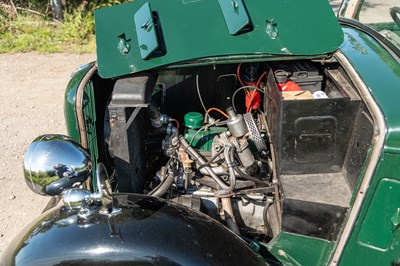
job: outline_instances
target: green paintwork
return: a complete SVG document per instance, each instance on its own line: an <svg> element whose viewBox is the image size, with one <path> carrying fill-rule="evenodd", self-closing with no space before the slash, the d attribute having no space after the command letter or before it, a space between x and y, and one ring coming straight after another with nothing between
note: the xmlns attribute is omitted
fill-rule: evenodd
<svg viewBox="0 0 400 266"><path fill-rule="evenodd" d="M67 134L73 139L78 142L80 142L75 106L76 93L79 85L86 74L93 66L95 62L81 66L74 71L71 75L71 77L66 89L65 93L64 110L64 116L67 130Z"/></svg>
<svg viewBox="0 0 400 266"><path fill-rule="evenodd" d="M250 20L249 16L245 7L242 0L218 0L221 9L229 32L231 35L235 35L245 28L249 28Z"/></svg>
<svg viewBox="0 0 400 266"><path fill-rule="evenodd" d="M385 115L388 131L385 144L385 152L382 156L371 184L358 220L347 245L340 265L388 265L400 263L400 231L398 225L400 221L399 213L400 203L399 196L400 173L399 169L400 151L400 118L399 114L400 84L400 64L370 36L358 30L345 27L345 43L339 48L354 66L370 90ZM284 263L290 265L327 265L329 261L335 243L317 239L283 232L267 246L275 256ZM166 58L152 58L146 61L141 59L139 54L133 55L128 53L123 61L118 47L118 38L116 37L115 45L108 52L105 45L102 49L103 70L111 76L117 76L126 71L127 64L140 63L135 64L136 70L146 69L184 60L190 51L182 51L183 55L177 55L172 58L168 57L168 51ZM68 131L69 135L79 141L79 136L76 125L75 106L75 94L81 80L93 64L86 66L75 74L70 81L66 93L65 113ZM92 156L97 156L95 128L87 126L89 146ZM94 103L85 101L85 119L91 119L90 124L94 125L95 120ZM91 82L86 89L86 100L94 100L94 92ZM136 36L131 33L126 33L126 39L132 45ZM188 131L185 137L189 142L197 130ZM195 51L192 55L213 51L211 47L206 47L204 51ZM237 36L228 36L232 38L246 38L245 34ZM200 133L194 141L196 145L201 137ZM189 6L197 3L183 0L183 3L187 2ZM203 152L212 148L204 146ZM122 18L118 25L122 25L125 20ZM115 64L115 72L111 67L111 63ZM135 50L134 44L129 51ZM130 12L132 21L134 12ZM101 39L106 41L105 34ZM181 40L179 34L176 41ZM245 57L237 57L238 61ZM162 6L165 4L156 2Z"/></svg>
<svg viewBox="0 0 400 266"><path fill-rule="evenodd" d="M394 154L384 153L377 168L374 180L372 182L363 207L348 243L340 263L342 265L398 265L400 262L400 232L399 228L393 230L393 225L392 218L395 217L398 208L400 208L400 173L399 168L400 154Z"/></svg>
<svg viewBox="0 0 400 266"><path fill-rule="evenodd" d="M381 108L385 116L388 128L387 139L385 145L385 150L391 152L400 152L400 118L399 114L400 84L400 64L381 46L370 36L360 31L350 28L344 28L345 37L345 41L340 49L347 57L370 89L372 94Z"/></svg>
<svg viewBox="0 0 400 266"><path fill-rule="evenodd" d="M150 5L147 1L134 15L135 27L136 33L138 40L138 46L140 53L142 59L148 59L153 52L159 47L159 43L157 39L156 29L151 9Z"/></svg>
<svg viewBox="0 0 400 266"><path fill-rule="evenodd" d="M277 238L270 242L267 247L272 254L280 261L285 265L326 265L326 257L328 252L330 248L331 242L325 240L314 238L307 237L289 233L281 232L277 237Z"/></svg>
<svg viewBox="0 0 400 266"><path fill-rule="evenodd" d="M400 120L398 99L400 99L400 65L394 58L371 37L365 33L352 28L344 27L345 37L345 43L339 48L349 60L365 83L370 89L373 96L380 107L385 117L388 130L384 150L367 193L364 203L340 263L342 265L396 265L400 263L400 232L398 228L394 229L397 218L396 216L400 207L399 191L400 169Z"/></svg>
<svg viewBox="0 0 400 266"><path fill-rule="evenodd" d="M91 157L92 163L92 168L97 170L97 166L99 155L97 142L96 121L97 118L96 115L95 96L93 82L89 81L86 85L84 91L84 100L83 109L85 124L85 129L87 138L87 142L89 153ZM96 171L92 171L92 180L91 184L93 185L92 189L96 190L96 186L93 184L96 184Z"/></svg>
<svg viewBox="0 0 400 266"><path fill-rule="evenodd" d="M77 90L83 78L94 65L94 62L78 67L71 75L71 77L66 89L64 107L64 114L67 131L68 136L69 136L80 144L80 139L75 106L76 102L76 96ZM98 158L98 153L96 129L95 124L96 118L94 89L92 81L89 81L86 85L84 90L83 111L87 136L88 148L93 163L92 168L96 169ZM92 170L92 180L96 181L96 172ZM95 181L90 183L95 184Z"/></svg>
<svg viewBox="0 0 400 266"><path fill-rule="evenodd" d="M165 45L166 54L144 60L141 56L139 51L138 38L134 23L134 14L146 1L139 0L95 11L97 57L100 76L105 78L116 77L174 63L203 58L217 58L223 56L228 56L232 59L241 55L250 56L293 55L318 55L330 53L335 50L343 42L343 34L328 1L310 0L305 2L294 0L268 1L262 0L246 1L246 7L253 26L253 30L234 36L229 33L222 11L217 1L169 0L157 0L151 1L151 9L158 14L163 38ZM128 53L122 54L119 49L120 37L123 33L130 48ZM268 28L273 32L279 32L278 36L274 38L267 33Z"/></svg>
<svg viewBox="0 0 400 266"><path fill-rule="evenodd" d="M376 9L377 11L380 4L373 4L374 1L354 0L345 0L343 6L340 11L340 16L359 21L383 35L385 38L398 48L400 49L400 28L389 15L391 7L399 6L399 2L391 1L381 1L383 6L387 6L387 16L383 16L378 20L381 22L368 22L368 16ZM352 7L356 7L355 11L346 13L347 8L351 6ZM366 12L363 15L364 19L360 20L360 14Z"/></svg>
<svg viewBox="0 0 400 266"><path fill-rule="evenodd" d="M340 265L396 265L400 263L400 231L397 225L400 221L399 213L400 203L400 162L400 120L398 99L400 99L400 64L370 36L360 31L348 27L344 29L345 41L340 48L361 76L384 113L386 119L388 130L385 146L385 153L383 154L372 182L358 220L346 248ZM290 234L283 232L268 246L271 251L283 264L292 265L328 265L335 244L318 239Z"/></svg>
<svg viewBox="0 0 400 266"><path fill-rule="evenodd" d="M227 129L224 127L211 127L206 130L199 131L199 134L197 129L195 130L188 128L185 131L184 138L185 136L186 141L191 142L193 147L203 152L210 152L212 148L212 144L214 137L221 133L226 131ZM192 139L195 134L197 134L196 135L192 142Z"/></svg>
<svg viewBox="0 0 400 266"><path fill-rule="evenodd" d="M373 247L384 250L388 249L392 243L394 236L398 231L399 219L400 219L398 211L400 207L400 180L382 179L379 183L375 192L371 203L362 225L361 229L358 236L358 242L362 245ZM389 231L388 227L393 227Z"/></svg>
<svg viewBox="0 0 400 266"><path fill-rule="evenodd" d="M190 112L186 114L185 114L184 118L185 126L191 129L200 129L203 125L204 116L201 113L197 112Z"/></svg>

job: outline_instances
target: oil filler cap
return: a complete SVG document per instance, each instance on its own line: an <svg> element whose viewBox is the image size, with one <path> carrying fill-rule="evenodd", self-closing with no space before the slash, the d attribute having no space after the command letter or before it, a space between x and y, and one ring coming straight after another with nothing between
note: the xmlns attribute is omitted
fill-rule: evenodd
<svg viewBox="0 0 400 266"><path fill-rule="evenodd" d="M185 114L184 118L185 126L192 129L200 129L203 125L204 116L201 113L197 112L190 112L186 114Z"/></svg>

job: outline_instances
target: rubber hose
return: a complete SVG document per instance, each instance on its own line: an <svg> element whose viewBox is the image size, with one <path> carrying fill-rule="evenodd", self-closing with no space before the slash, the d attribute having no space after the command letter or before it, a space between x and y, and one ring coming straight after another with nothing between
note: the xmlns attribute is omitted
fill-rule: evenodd
<svg viewBox="0 0 400 266"><path fill-rule="evenodd" d="M180 136L179 139L182 145L189 154L191 156L195 159L199 161L200 164L202 165L206 164L206 161L205 160L194 148L190 146L183 136ZM207 172L214 180L223 190L228 190L231 188L225 184L215 173L209 166L205 166L203 167Z"/></svg>
<svg viewBox="0 0 400 266"><path fill-rule="evenodd" d="M158 186L148 193L148 195L156 197L162 197L167 191L170 188L174 181L174 177L172 175L168 174L167 174L165 178Z"/></svg>
<svg viewBox="0 0 400 266"><path fill-rule="evenodd" d="M263 212L263 216L264 224L267 229L268 233L270 233L272 238L273 236L273 232L268 220L268 210L272 203L272 202L267 201L266 206L265 205Z"/></svg>
<svg viewBox="0 0 400 266"><path fill-rule="evenodd" d="M227 146L224 151L224 155L228 168L229 173L230 189L232 191L234 190L236 182L236 178L234 170L233 161L234 152L235 150L233 146Z"/></svg>
<svg viewBox="0 0 400 266"><path fill-rule="evenodd" d="M234 167L235 171L239 174L239 176L243 178L254 182L260 184L267 185L268 183L264 181L260 180L249 175L240 170L240 168L236 166Z"/></svg>
<svg viewBox="0 0 400 266"><path fill-rule="evenodd" d="M154 103L150 102L148 105L147 110L152 126L156 128L160 128L162 125L161 119L161 115L160 111L156 105Z"/></svg>

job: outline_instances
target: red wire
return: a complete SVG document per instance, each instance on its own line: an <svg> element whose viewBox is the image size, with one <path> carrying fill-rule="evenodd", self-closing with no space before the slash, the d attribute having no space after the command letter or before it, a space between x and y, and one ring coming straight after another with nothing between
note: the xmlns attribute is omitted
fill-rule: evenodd
<svg viewBox="0 0 400 266"><path fill-rule="evenodd" d="M241 81L240 72L241 64L243 63L239 63L237 69L236 74L239 81L242 86L244 86L244 84L242 80Z"/></svg>
<svg viewBox="0 0 400 266"><path fill-rule="evenodd" d="M263 72L261 76L259 78L256 84L256 87L259 88L259 86L263 77L267 74L267 71L266 71L264 72Z"/></svg>
<svg viewBox="0 0 400 266"><path fill-rule="evenodd" d="M254 95L255 96L257 90L255 88L251 93L250 91L251 97L250 95L250 100L249 105L246 111L246 112L250 112L252 108L253 104L252 103L254 99Z"/></svg>
<svg viewBox="0 0 400 266"><path fill-rule="evenodd" d="M176 123L177 131L179 130L180 125L178 121L179 120L174 119L171 121L174 121Z"/></svg>
<svg viewBox="0 0 400 266"><path fill-rule="evenodd" d="M263 72L261 76L259 78L256 84L256 88L251 92L249 106L246 111L246 112L250 112L252 108L253 104L253 101L257 90L255 89L258 88L259 88L262 78L267 74L267 71L266 71L264 72Z"/></svg>

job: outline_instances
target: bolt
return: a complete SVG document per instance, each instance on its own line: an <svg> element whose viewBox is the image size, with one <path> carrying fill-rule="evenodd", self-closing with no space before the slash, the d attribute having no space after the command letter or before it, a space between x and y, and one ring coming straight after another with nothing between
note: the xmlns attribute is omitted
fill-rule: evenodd
<svg viewBox="0 0 400 266"><path fill-rule="evenodd" d="M117 119L116 118L112 118L109 120L110 126L110 127L114 127L114 126L117 121Z"/></svg>

